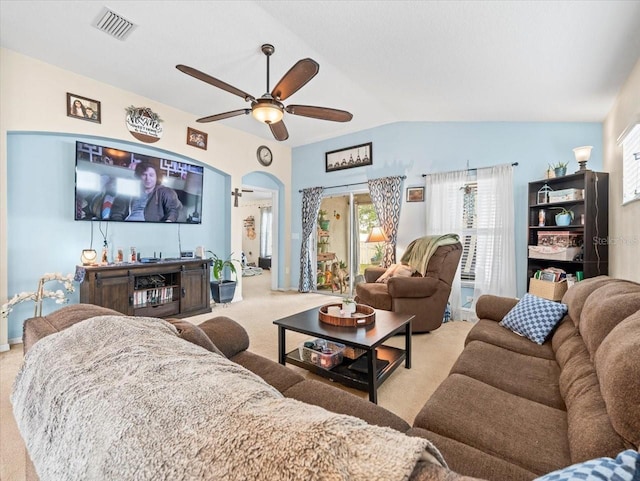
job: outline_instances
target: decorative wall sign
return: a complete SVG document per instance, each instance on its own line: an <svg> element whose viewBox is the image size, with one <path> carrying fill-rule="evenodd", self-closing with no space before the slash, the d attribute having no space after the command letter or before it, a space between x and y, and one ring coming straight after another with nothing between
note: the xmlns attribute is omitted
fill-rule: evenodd
<svg viewBox="0 0 640 481"><path fill-rule="evenodd" d="M67 116L98 123L101 123L101 103L98 101L79 96L75 94L68 93L66 94L67 102Z"/></svg>
<svg viewBox="0 0 640 481"><path fill-rule="evenodd" d="M340 170L369 165L372 165L372 144L370 141L369 143L358 145L344 149L326 152L325 156L326 166L326 172Z"/></svg>
<svg viewBox="0 0 640 481"><path fill-rule="evenodd" d="M204 132L199 131L188 126L187 131L187 144L204 150L208 150L207 149L208 134Z"/></svg>
<svg viewBox="0 0 640 481"><path fill-rule="evenodd" d="M129 132L137 139L146 143L153 143L158 141L162 136L163 131L160 117L149 108L145 107L138 107L130 106L125 109L127 113L126 118L126 122Z"/></svg>
<svg viewBox="0 0 640 481"><path fill-rule="evenodd" d="M424 202L424 193L425 187L408 187L406 190L406 202Z"/></svg>
<svg viewBox="0 0 640 481"><path fill-rule="evenodd" d="M256 238L255 225L255 220L254 216L250 216L244 219L244 228L246 229L246 233L247 237L249 240L253 240Z"/></svg>

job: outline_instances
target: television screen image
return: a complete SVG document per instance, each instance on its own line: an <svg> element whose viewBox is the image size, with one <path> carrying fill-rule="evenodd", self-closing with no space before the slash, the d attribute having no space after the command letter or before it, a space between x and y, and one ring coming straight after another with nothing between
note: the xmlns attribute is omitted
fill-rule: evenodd
<svg viewBox="0 0 640 481"><path fill-rule="evenodd" d="M190 163L169 160L83 142L76 142L75 220L94 220L136 222L166 222L196 224L201 224L204 168Z"/></svg>

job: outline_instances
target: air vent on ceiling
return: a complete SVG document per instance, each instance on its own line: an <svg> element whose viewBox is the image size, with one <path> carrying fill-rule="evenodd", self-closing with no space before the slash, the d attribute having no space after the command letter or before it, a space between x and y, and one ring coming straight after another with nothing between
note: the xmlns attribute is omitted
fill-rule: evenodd
<svg viewBox="0 0 640 481"><path fill-rule="evenodd" d="M127 20L123 17L105 7L94 24L95 27L119 40L125 40L136 27L133 23Z"/></svg>

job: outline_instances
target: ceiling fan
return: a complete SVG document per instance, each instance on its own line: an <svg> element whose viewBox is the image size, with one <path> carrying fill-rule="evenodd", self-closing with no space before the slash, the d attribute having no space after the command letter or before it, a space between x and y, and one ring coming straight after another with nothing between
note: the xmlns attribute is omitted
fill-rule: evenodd
<svg viewBox="0 0 640 481"><path fill-rule="evenodd" d="M267 92L257 99L253 96L220 80L191 67L182 64L176 65L177 69L195 78L238 96L251 103L251 108L244 108L196 119L201 123L216 121L241 115L252 114L254 118L269 125L270 129L276 140L281 141L287 140L289 136L287 129L282 119L285 111L290 114L325 120L340 122L349 122L353 116L347 111L323 107L304 105L289 105L285 107L282 102L296 92L313 78L319 72L319 64L310 58L300 60L284 75L269 94L269 59L276 49L270 44L264 44L261 48L267 59L266 86Z"/></svg>

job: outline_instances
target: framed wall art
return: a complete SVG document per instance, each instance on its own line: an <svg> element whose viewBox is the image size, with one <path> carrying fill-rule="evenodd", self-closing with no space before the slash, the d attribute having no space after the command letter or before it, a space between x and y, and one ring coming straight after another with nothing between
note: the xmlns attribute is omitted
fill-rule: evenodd
<svg viewBox="0 0 640 481"><path fill-rule="evenodd" d="M204 150L208 150L207 149L208 134L204 132L199 131L188 126L187 131L187 144Z"/></svg>
<svg viewBox="0 0 640 481"><path fill-rule="evenodd" d="M406 202L424 202L424 195L425 187L408 187L406 190Z"/></svg>
<svg viewBox="0 0 640 481"><path fill-rule="evenodd" d="M357 167L372 165L372 142L362 144L346 148L328 152L325 153L326 168L326 172L329 172Z"/></svg>
<svg viewBox="0 0 640 481"><path fill-rule="evenodd" d="M66 94L67 102L67 116L84 120L101 123L101 104L99 101L80 96L75 94L68 93Z"/></svg>

